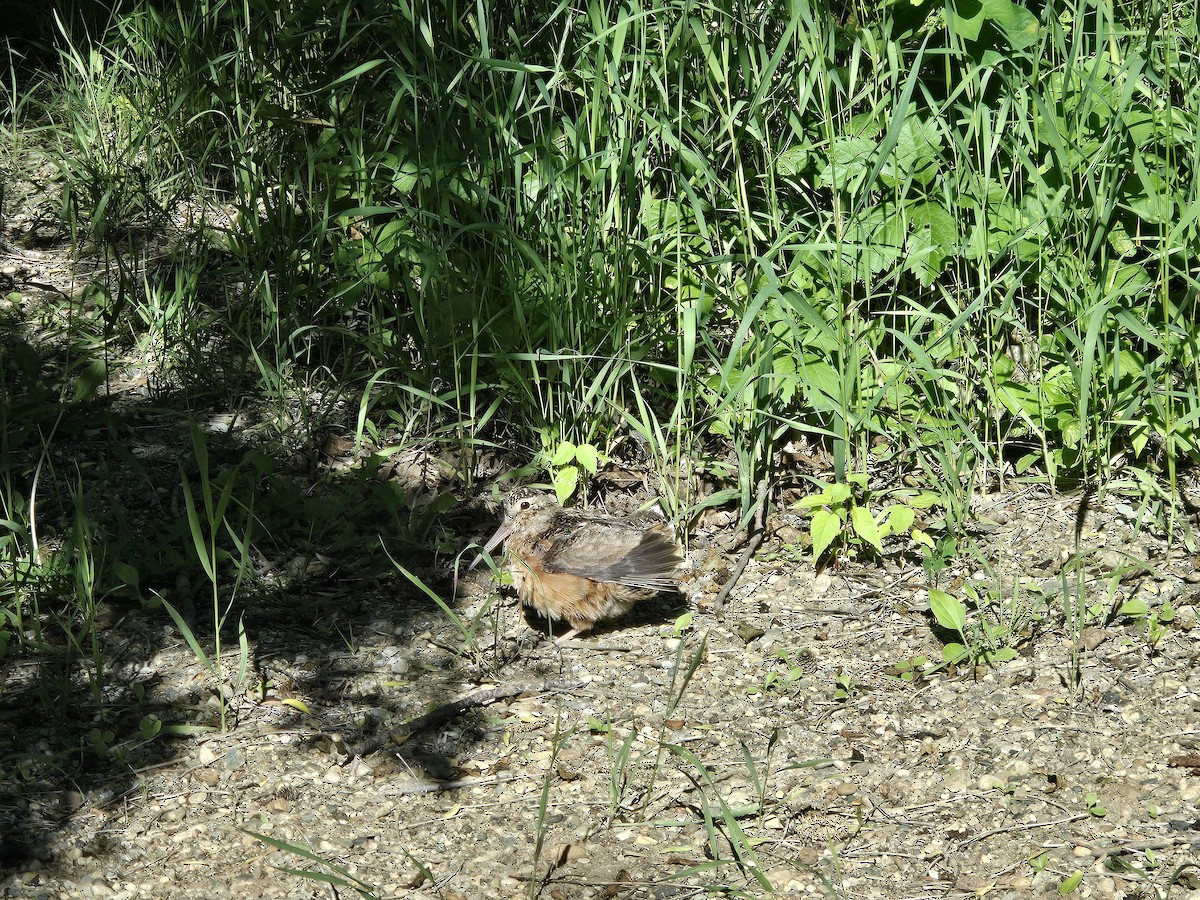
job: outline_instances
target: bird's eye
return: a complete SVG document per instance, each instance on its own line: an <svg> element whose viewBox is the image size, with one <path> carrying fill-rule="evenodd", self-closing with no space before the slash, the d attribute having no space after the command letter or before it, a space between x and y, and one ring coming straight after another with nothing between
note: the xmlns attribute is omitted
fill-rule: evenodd
<svg viewBox="0 0 1200 900"><path fill-rule="evenodd" d="M527 500L521 501L520 505L520 509L523 511L529 509L531 505L531 501Z"/></svg>

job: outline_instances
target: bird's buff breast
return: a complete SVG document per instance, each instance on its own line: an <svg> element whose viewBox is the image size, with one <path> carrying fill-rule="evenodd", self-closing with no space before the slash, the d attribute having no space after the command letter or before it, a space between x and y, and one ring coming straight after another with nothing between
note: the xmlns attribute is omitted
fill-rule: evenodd
<svg viewBox="0 0 1200 900"><path fill-rule="evenodd" d="M515 589L522 603L533 608L541 615L547 618L566 621L573 627L585 627L598 620L619 616L629 609L639 598L628 596L632 592L621 590L618 586L600 583L574 575L550 573L535 570L521 563L509 567Z"/></svg>

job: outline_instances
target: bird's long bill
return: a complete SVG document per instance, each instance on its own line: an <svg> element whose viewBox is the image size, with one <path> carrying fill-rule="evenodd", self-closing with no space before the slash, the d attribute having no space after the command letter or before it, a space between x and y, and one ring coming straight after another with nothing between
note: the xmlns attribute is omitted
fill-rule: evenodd
<svg viewBox="0 0 1200 900"><path fill-rule="evenodd" d="M485 544L482 551L471 563L468 568L468 572L472 570L483 560L485 555L489 554L493 550L508 536L512 529L512 524L507 522L502 525Z"/></svg>

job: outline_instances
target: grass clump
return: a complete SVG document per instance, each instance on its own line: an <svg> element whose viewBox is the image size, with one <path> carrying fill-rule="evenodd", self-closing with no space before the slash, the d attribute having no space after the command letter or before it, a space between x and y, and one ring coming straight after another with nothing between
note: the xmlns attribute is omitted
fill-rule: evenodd
<svg viewBox="0 0 1200 900"><path fill-rule="evenodd" d="M68 49L51 109L68 111L54 122L68 215L101 242L167 214L183 196L205 197L198 223L211 240L207 279L218 294L196 323L219 328L265 389L283 396L324 383L363 394L361 428L420 428L468 447L496 428L509 429L530 456L571 444L609 454L635 433L662 480L694 502L678 475L682 458L723 440L736 449L735 496L747 512L781 442L799 435L828 444L838 477L915 462L961 502L976 472L1084 481L1114 475L1114 463L1173 476L1178 461L1195 457L1195 328L1187 276L1195 234L1187 216L1192 193L1188 36L1196 24L1181 12L1160 29L1089 2L1056 12L893 8L829 11L798 2L745 11L683 2L596 8L367 4L294 3L131 4L94 45ZM1145 497L1150 483L1126 474L1120 485Z"/></svg>

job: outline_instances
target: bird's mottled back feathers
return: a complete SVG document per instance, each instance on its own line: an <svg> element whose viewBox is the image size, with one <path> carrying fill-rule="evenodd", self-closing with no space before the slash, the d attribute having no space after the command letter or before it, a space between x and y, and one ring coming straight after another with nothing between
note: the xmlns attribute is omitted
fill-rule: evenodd
<svg viewBox="0 0 1200 900"><path fill-rule="evenodd" d="M505 520L483 549L490 551L503 540L508 558L507 567L522 602L550 618L568 621L571 635L587 630L597 621L621 615L635 603L658 592L678 587L678 569L683 560L671 529L662 519L646 513L624 518L560 508L551 495L520 489L511 492L505 504Z"/></svg>
<svg viewBox="0 0 1200 900"><path fill-rule="evenodd" d="M668 527L662 522L649 529L620 521L607 521L571 530L555 543L543 559L543 565L549 572L563 572L602 582L608 582L654 590L667 590L677 586L677 570L682 560Z"/></svg>

